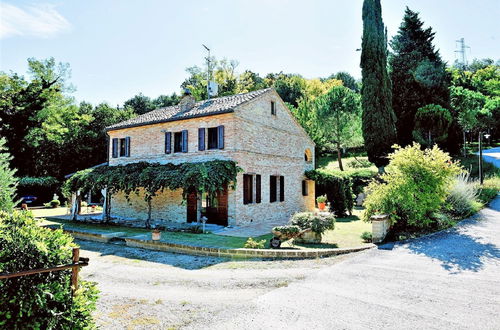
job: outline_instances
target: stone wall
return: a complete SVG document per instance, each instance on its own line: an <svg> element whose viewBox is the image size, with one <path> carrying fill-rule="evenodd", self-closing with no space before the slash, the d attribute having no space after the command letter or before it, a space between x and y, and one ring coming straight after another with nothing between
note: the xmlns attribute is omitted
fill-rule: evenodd
<svg viewBox="0 0 500 330"><path fill-rule="evenodd" d="M271 91L236 108L234 113L224 114L145 126L122 129L109 132L110 139L130 137L130 157L110 158L110 166L114 165L145 161L163 163L174 163L204 161L216 159L233 159L244 171L238 174L236 191L229 190L228 203L228 224L233 225L244 225L256 222L285 223L293 213L306 210L313 210L315 206L315 196L314 181L307 180L309 196L302 196L302 180L305 180L304 172L314 168L314 144L295 120L275 91ZM186 222L186 206L182 201L181 192L172 192L166 191L153 198L152 218L170 221ZM112 199L111 213L122 218L147 219L147 205L142 196L131 195L129 203L123 194L116 194ZM224 150L212 150L198 151L198 127L215 127L219 125L225 125ZM243 204L243 173L261 174L262 203ZM188 129L188 153L164 154L164 131L175 132ZM284 176L285 184L285 201L270 203L270 175ZM270 101L275 101L276 115L271 114ZM307 149L311 153L311 161L306 161L304 155Z"/></svg>

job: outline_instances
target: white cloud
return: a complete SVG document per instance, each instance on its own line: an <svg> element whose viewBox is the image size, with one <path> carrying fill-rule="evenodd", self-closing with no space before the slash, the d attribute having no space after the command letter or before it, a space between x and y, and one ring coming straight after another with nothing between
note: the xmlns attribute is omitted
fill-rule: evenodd
<svg viewBox="0 0 500 330"><path fill-rule="evenodd" d="M31 36L43 38L49 38L66 31L71 28L71 24L55 9L53 5L47 4L38 4L22 8L2 2L0 4L0 39L15 36Z"/></svg>

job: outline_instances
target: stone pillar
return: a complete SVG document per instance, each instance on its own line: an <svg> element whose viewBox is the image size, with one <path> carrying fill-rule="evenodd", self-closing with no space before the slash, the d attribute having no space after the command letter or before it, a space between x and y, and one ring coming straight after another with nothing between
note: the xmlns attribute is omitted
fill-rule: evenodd
<svg viewBox="0 0 500 330"><path fill-rule="evenodd" d="M77 217L80 212L80 206L81 192L79 191L75 192L77 193L72 193L72 199L71 197L72 202L71 213L71 220L77 220Z"/></svg>
<svg viewBox="0 0 500 330"><path fill-rule="evenodd" d="M370 219L372 223L372 241L373 243L377 243L382 242L385 238L389 230L390 226L390 220L388 215L386 214L382 214L384 215L374 215L370 217Z"/></svg>
<svg viewBox="0 0 500 330"><path fill-rule="evenodd" d="M106 222L108 220L107 215L108 199L107 188L103 188L105 189L101 189L101 193L104 199L102 212L101 219L102 217L102 221Z"/></svg>

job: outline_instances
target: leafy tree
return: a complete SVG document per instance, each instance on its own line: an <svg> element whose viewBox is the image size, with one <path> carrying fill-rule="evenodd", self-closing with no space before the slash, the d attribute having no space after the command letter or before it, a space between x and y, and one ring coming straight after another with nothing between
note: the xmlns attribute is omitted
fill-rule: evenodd
<svg viewBox="0 0 500 330"><path fill-rule="evenodd" d="M238 81L236 93L244 93L265 88L267 87L265 84L264 79L259 76L258 74L253 72L249 70L246 70L239 76Z"/></svg>
<svg viewBox="0 0 500 330"><path fill-rule="evenodd" d="M377 165L382 172L384 165L388 164L387 155L391 150L391 147L396 140L395 117L391 103L391 91L390 82L387 71L387 54L386 35L382 21L380 0L365 0L363 4L363 10L362 14L363 22L362 52L361 57L362 79L362 105L363 111L362 124L364 138L369 160Z"/></svg>
<svg viewBox="0 0 500 330"><path fill-rule="evenodd" d="M180 102L180 97L175 93L173 93L169 96L165 95L161 95L154 99L152 101L153 106L155 109L158 108L166 107L176 105Z"/></svg>
<svg viewBox="0 0 500 330"><path fill-rule="evenodd" d="M269 86L273 87L280 96L285 102L290 104L295 107L297 107L300 98L304 96L304 90L306 85L305 80L302 76L295 74L286 74L281 73L277 74L269 74L266 76Z"/></svg>
<svg viewBox="0 0 500 330"><path fill-rule="evenodd" d="M151 99L149 97L145 96L141 93L138 94L125 102L124 103L124 107L133 109L134 112L139 115L146 113L155 109L155 105Z"/></svg>
<svg viewBox="0 0 500 330"><path fill-rule="evenodd" d="M5 146L6 142L5 138L0 138L0 211L11 211L14 205L15 188L16 188L17 181L14 176L15 172L15 169L11 169L9 164L12 158L9 153L6 152L6 148Z"/></svg>
<svg viewBox="0 0 500 330"><path fill-rule="evenodd" d="M324 95L319 96L316 100L317 118L320 123L319 127L320 131L327 142L336 146L338 162L340 170L343 171L343 166L341 156L341 148L345 147L359 135L360 121L361 123L360 113L359 96L355 92L344 86L336 86Z"/></svg>
<svg viewBox="0 0 500 330"><path fill-rule="evenodd" d="M330 76L329 79L334 79L341 80L344 86L356 92L360 92L360 87L358 83L354 77L350 74L347 72L341 71L337 73Z"/></svg>
<svg viewBox="0 0 500 330"><path fill-rule="evenodd" d="M441 145L446 142L448 135L449 128L453 120L450 111L438 105L432 104L419 108L415 117L415 127L413 133L414 139L424 147L431 147L435 144Z"/></svg>
<svg viewBox="0 0 500 330"><path fill-rule="evenodd" d="M418 109L428 104L435 104L447 108L449 104L449 91L450 77L438 51L434 49L433 42L435 34L430 27L424 29L418 13L410 10L407 6L404 17L397 34L393 37L390 43L393 53L389 56L390 73L392 84L392 105L397 118L396 126L399 144L404 146L412 143L412 133L415 123L415 115Z"/></svg>

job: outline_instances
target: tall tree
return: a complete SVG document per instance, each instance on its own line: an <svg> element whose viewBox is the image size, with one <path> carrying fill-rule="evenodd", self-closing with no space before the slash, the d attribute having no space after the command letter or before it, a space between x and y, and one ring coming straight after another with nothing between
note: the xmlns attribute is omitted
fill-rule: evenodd
<svg viewBox="0 0 500 330"><path fill-rule="evenodd" d="M345 86L336 86L325 94L320 96L316 100L316 104L317 118L319 122L320 131L327 142L334 145L337 151L337 157L339 165L339 169L343 172L342 156L341 148L346 147L359 135L360 117L359 95Z"/></svg>
<svg viewBox="0 0 500 330"><path fill-rule="evenodd" d="M124 103L124 107L133 109L136 114L140 115L146 113L155 109L155 105L151 99L147 96L146 96L141 93L138 94L125 102Z"/></svg>
<svg viewBox="0 0 500 330"><path fill-rule="evenodd" d="M341 80L344 86L356 92L360 92L360 88L358 83L354 77L350 74L347 72L341 71L334 74L333 74L328 78L330 79L334 79Z"/></svg>
<svg viewBox="0 0 500 330"><path fill-rule="evenodd" d="M383 171L383 167L388 164L387 155L391 152L392 146L396 141L395 116L392 107L390 82L387 71L387 44L386 33L382 19L380 0L364 0L362 12L363 24L362 50L361 57L362 79L362 107L363 111L362 122L363 134L368 155L369 161L374 163L379 169L379 171Z"/></svg>
<svg viewBox="0 0 500 330"><path fill-rule="evenodd" d="M393 37L390 43L392 51L389 57L390 76L392 81L392 100L393 108L397 118L396 125L399 145L405 146L411 143L415 122L415 116L419 108L429 104L436 104L445 108L449 108L449 92L450 78L445 65L440 56L439 51L434 49L433 42L435 34L430 26L425 29L418 13L411 10L407 7L405 11L404 17L397 34Z"/></svg>

